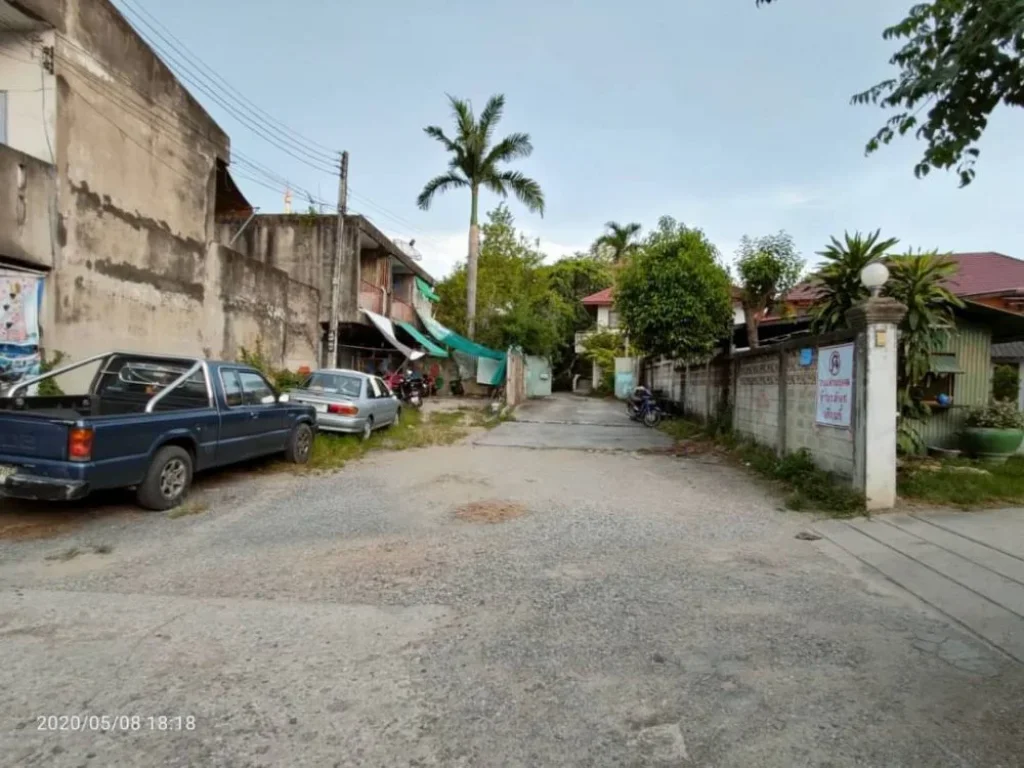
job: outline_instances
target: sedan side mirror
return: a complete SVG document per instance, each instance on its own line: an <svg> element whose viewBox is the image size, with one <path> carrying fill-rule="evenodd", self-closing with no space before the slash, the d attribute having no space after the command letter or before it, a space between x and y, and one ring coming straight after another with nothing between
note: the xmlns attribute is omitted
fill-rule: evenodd
<svg viewBox="0 0 1024 768"><path fill-rule="evenodd" d="M290 401L290 397L288 393L282 393L277 399L277 403L287 403Z"/></svg>

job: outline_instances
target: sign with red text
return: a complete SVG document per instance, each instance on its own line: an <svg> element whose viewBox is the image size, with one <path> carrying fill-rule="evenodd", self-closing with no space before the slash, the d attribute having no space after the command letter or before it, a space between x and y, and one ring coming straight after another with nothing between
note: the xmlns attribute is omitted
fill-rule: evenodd
<svg viewBox="0 0 1024 768"><path fill-rule="evenodd" d="M853 405L854 363L854 343L818 348L816 423L823 425L850 428Z"/></svg>

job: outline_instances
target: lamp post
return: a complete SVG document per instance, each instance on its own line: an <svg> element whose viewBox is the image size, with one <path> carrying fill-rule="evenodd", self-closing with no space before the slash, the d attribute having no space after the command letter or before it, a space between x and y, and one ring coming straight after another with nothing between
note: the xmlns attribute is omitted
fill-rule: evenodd
<svg viewBox="0 0 1024 768"><path fill-rule="evenodd" d="M887 267L880 260L869 264L861 270L860 277L862 284L867 287L872 298L878 298L881 289L887 281L890 273Z"/></svg>

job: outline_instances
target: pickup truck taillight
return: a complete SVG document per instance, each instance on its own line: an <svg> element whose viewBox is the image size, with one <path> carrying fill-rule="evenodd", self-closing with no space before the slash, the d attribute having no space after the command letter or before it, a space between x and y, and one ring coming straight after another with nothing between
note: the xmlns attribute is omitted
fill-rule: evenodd
<svg viewBox="0 0 1024 768"><path fill-rule="evenodd" d="M328 412L334 414L352 416L358 414L359 408L353 405L343 404L328 404Z"/></svg>
<svg viewBox="0 0 1024 768"><path fill-rule="evenodd" d="M93 428L74 427L69 431L68 442L68 456L70 461L89 461L91 458L94 433Z"/></svg>

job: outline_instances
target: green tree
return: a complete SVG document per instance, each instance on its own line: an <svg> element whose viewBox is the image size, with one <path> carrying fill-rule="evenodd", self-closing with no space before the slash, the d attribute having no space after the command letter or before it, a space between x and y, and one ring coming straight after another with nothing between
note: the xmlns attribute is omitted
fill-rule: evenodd
<svg viewBox="0 0 1024 768"><path fill-rule="evenodd" d="M754 239L744 236L741 240L736 262L742 284L744 309L749 345L753 348L759 347L758 324L761 314L775 305L778 298L785 295L798 281L804 265L791 236L783 231L778 233Z"/></svg>
<svg viewBox="0 0 1024 768"><path fill-rule="evenodd" d="M594 248L595 252L599 253L603 250L607 250L613 263L619 263L637 250L639 246L637 238L642 228L641 224L635 222L623 225L610 220L606 225L606 232L595 241Z"/></svg>
<svg viewBox="0 0 1024 768"><path fill-rule="evenodd" d="M819 254L825 261L811 278L819 288L821 294L812 311L812 327L816 334L846 326L846 312L854 305L868 296L868 292L861 281L860 274L864 267L873 262L882 260L899 241L894 238L880 241L880 229L864 237L859 231L852 236L845 232L843 243L833 236L829 245Z"/></svg>
<svg viewBox="0 0 1024 768"><path fill-rule="evenodd" d="M554 289L550 273L543 263L544 256L531 241L516 230L512 214L504 204L488 213L488 221L483 227L483 239L479 261L478 310L477 341L499 350L516 344L531 354L553 356L563 342L574 314L574 308ZM439 296L438 317L443 323L462 333L468 326L467 307L463 300L468 277L467 265L461 265L435 288Z"/></svg>
<svg viewBox="0 0 1024 768"><path fill-rule="evenodd" d="M611 286L613 282L612 269L608 262L591 254L578 253L571 257L564 258L542 268L547 274L550 287L561 299L566 311L562 341L552 355L552 364L557 376L565 375L575 360L575 333L589 328L593 323L593 319L581 302L583 298Z"/></svg>
<svg viewBox="0 0 1024 768"><path fill-rule="evenodd" d="M705 359L712 353L717 343L728 336L732 326L731 285L728 273L719 262L718 251L701 230L686 227L670 217L662 217L655 231L649 234L643 245L617 276L615 303L630 342L647 355L662 355L689 360Z"/></svg>
<svg viewBox="0 0 1024 768"><path fill-rule="evenodd" d="M883 39L904 41L903 46L888 60L899 72L851 98L854 104L870 104L897 111L867 144L867 154L911 131L928 145L915 168L915 174L921 178L933 168L947 170L955 167L962 186L969 184L975 176L974 164L979 154L978 143L996 106L1024 107L1024 4L1019 0L934 0L913 5L904 20L883 30ZM759 5L773 0L756 0Z"/></svg>
<svg viewBox="0 0 1024 768"><path fill-rule="evenodd" d="M449 138L439 126L429 126L424 129L426 134L441 143L450 155L448 171L428 181L416 201L422 210L428 210L436 194L458 188L469 188L471 195L471 205L466 288L466 332L471 337L475 335L478 274L480 247L478 208L481 186L504 198L511 192L531 211L543 215L545 202L540 185L520 172L503 169L502 165L517 159L529 157L533 150L529 134L513 133L493 144L494 131L503 114L505 100L503 95L495 95L489 99L478 121L469 102L449 96L456 127L455 139Z"/></svg>

